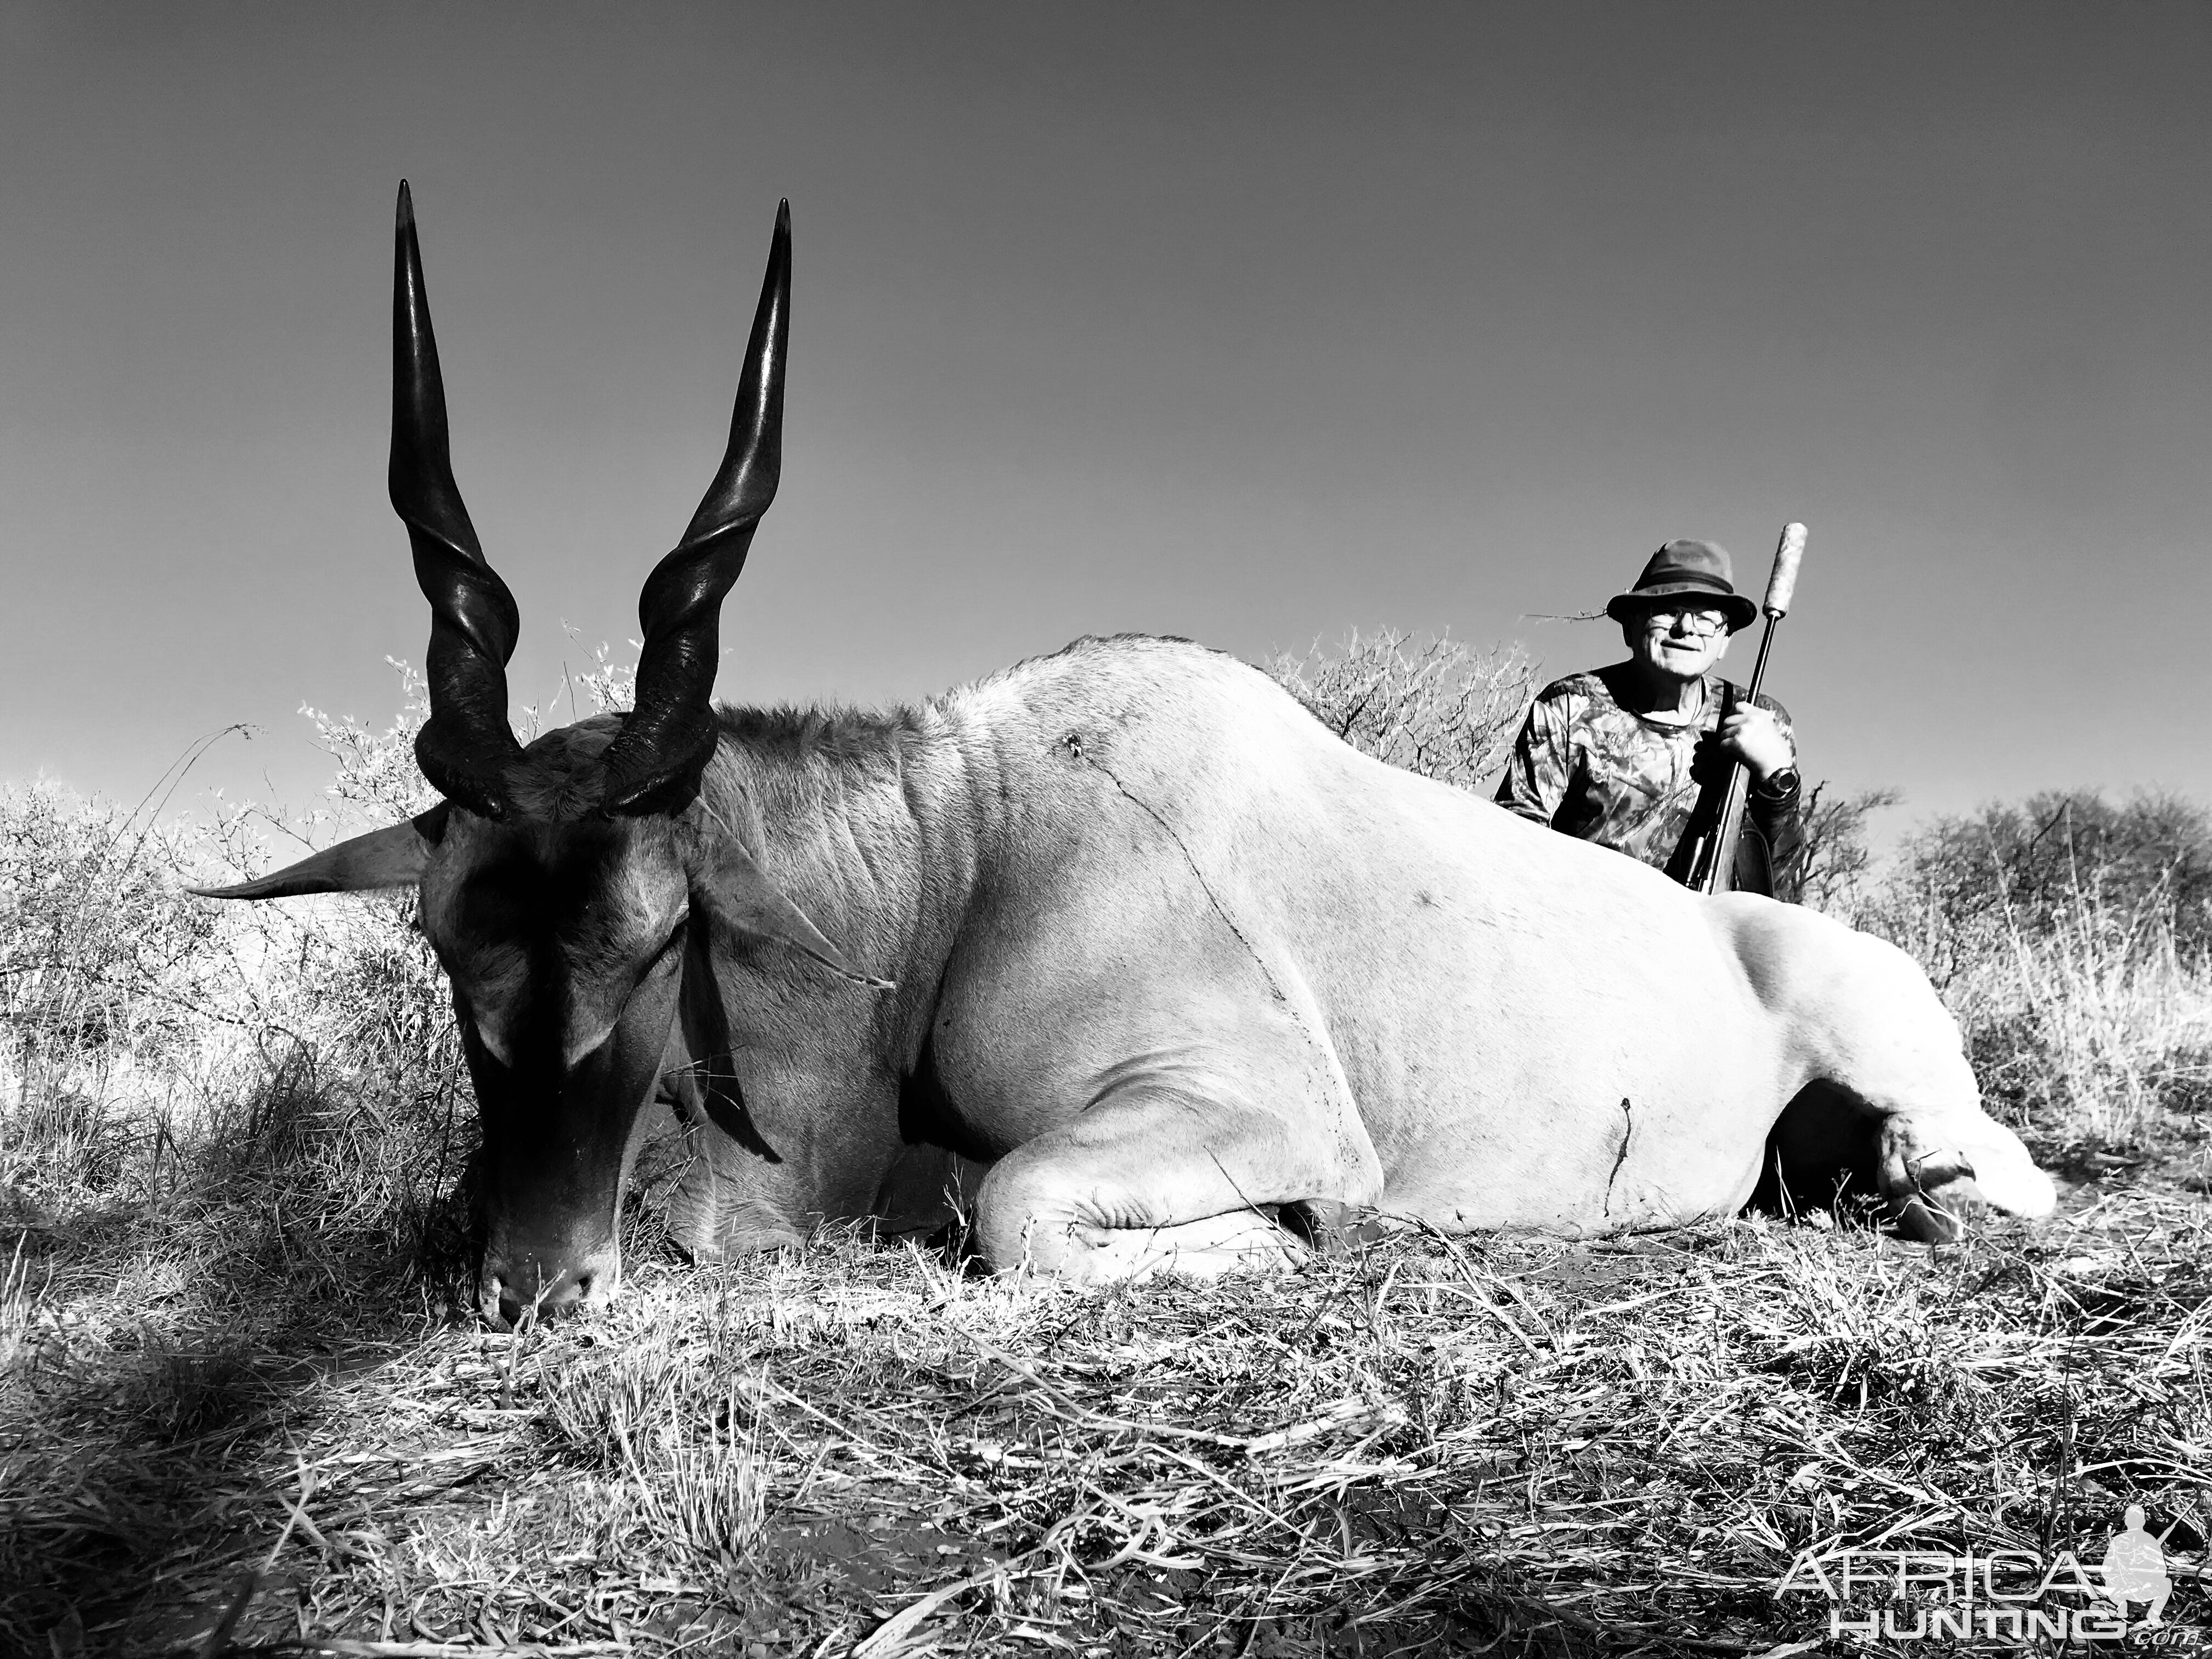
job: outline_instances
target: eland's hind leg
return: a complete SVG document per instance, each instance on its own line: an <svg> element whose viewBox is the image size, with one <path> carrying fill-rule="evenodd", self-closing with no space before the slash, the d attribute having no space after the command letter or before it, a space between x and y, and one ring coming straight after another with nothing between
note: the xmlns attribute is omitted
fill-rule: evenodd
<svg viewBox="0 0 2212 1659"><path fill-rule="evenodd" d="M1830 1012L1833 1051L1825 1077L1873 1119L1875 1180L1893 1218L1905 1231L1931 1240L1950 1240L1977 1215L1991 1210L2028 1218L2045 1216L2055 1207L2056 1193L2015 1133L1986 1114L1955 1024L1917 965L1893 947L1860 936L1854 939L1863 969Z"/></svg>
<svg viewBox="0 0 2212 1659"><path fill-rule="evenodd" d="M1806 1160L1834 1147L1832 1177L1849 1164L1870 1174L1894 1222L1917 1237L1948 1240L1978 1212L1997 1211L2033 1218L2054 1208L2055 1191L2014 1133L1986 1115L1954 1022L1918 965L1898 948L1809 911L1745 895L1713 900L1710 915L1730 939L1759 1000L1781 1024L1789 1071L1803 1090L1778 1121L1769 1154L1786 1163L1796 1152L1803 1181Z"/></svg>
<svg viewBox="0 0 2212 1659"><path fill-rule="evenodd" d="M2014 1131L1990 1117L1972 1092L1963 1104L1947 1103L1932 1110L1917 1099L1899 1103L1878 1097L1873 1104L1882 1118L1877 1138L1876 1180L1899 1227L1916 1237L1939 1243L1955 1237L1976 1216L1991 1210L2031 1218L2047 1216L2056 1206L2056 1191ZM1957 1063L1972 1083L1962 1056Z"/></svg>

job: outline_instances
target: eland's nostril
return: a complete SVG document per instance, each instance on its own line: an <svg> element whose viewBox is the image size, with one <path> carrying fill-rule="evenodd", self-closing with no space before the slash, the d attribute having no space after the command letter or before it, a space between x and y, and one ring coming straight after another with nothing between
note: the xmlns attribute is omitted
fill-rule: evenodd
<svg viewBox="0 0 2212 1659"><path fill-rule="evenodd" d="M538 1299L539 1312L545 1315L565 1311L579 1307L586 1301L593 1281L593 1273L586 1271L571 1274L566 1273L543 1288Z"/></svg>
<svg viewBox="0 0 2212 1659"><path fill-rule="evenodd" d="M500 1266L483 1265L478 1277L478 1305L485 1318L513 1326L600 1304L613 1295L619 1280L619 1264L605 1249L536 1251L509 1249L496 1255Z"/></svg>

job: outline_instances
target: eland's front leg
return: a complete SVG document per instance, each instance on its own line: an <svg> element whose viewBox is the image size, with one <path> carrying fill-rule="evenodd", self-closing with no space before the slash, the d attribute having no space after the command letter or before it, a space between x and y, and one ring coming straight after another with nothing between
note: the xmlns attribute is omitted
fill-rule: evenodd
<svg viewBox="0 0 2212 1659"><path fill-rule="evenodd" d="M1024 1267L1080 1282L1103 1282L1172 1272L1203 1276L1293 1265L1304 1247L1274 1218L1279 1206L1317 1199L1372 1204L1380 1192L1379 1170L1362 1131L1348 1149L1339 1134L1301 1132L1262 1109L1194 1096L1178 1085L1127 1083L1066 1124L1021 1146L997 1163L981 1186L977 1209L979 1243L989 1265L1002 1271Z"/></svg>

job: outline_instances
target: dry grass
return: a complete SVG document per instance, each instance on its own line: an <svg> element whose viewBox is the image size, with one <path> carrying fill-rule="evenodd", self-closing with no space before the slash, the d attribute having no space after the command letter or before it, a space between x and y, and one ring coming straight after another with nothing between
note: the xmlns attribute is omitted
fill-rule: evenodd
<svg viewBox="0 0 2212 1659"><path fill-rule="evenodd" d="M2006 1033L2106 1030L2064 1051L2136 1056L2070 1074L2051 1049L2003 1101L2067 1180L2062 1218L1940 1252L1905 1246L1852 1219L1749 1218L1669 1237L1591 1245L1411 1235L1340 1245L1292 1276L1085 1291L968 1276L954 1252L825 1236L805 1251L708 1270L674 1259L657 1207L683 1144L663 1145L627 1219L631 1287L611 1310L510 1335L483 1331L462 1310L471 1111L435 975L401 908L325 901L216 910L169 896L179 870L237 866L248 821L163 837L129 816L21 790L0 801L1 994L9 1022L0 1110L0 1650L58 1659L82 1652L599 1653L1250 1655L1413 1652L1748 1654L1825 1633L1826 1606L1776 1589L1798 1550L1834 1543L2100 1550L2125 1501L2144 1502L2184 1569L2169 1622L2212 1625L2199 1570L2212 1514L2212 1222L2203 1094L2159 1081L2140 1056L2188 1054L2209 1001L2201 966L2134 951L2116 976L2080 941L2020 936L2027 955L1953 954L1946 989L2000 1083ZM404 736L324 722L363 813L405 810ZM1369 666L1389 686L1457 708L1473 683L1393 641Z"/></svg>
<svg viewBox="0 0 2212 1659"><path fill-rule="evenodd" d="M606 1314L508 1336L437 1316L397 1291L407 1274L259 1286L306 1300L290 1332L234 1330L203 1349L118 1343L127 1296L71 1281L66 1256L26 1257L9 1308L12 1403L40 1412L41 1434L9 1451L12 1635L138 1653L202 1639L258 1570L236 1640L319 1650L751 1651L835 1655L1051 1648L1087 1654L1449 1650L1510 1635L1515 1652L1748 1653L1823 1629L1826 1608L1775 1593L1797 1551L1841 1541L1893 1547L2100 1546L2130 1498L2182 1522L2168 1549L2200 1553L2212 1490L2212 1257L2203 1205L2142 1191L2114 1194L2057 1226L1932 1253L1861 1228L1752 1218L1667 1237L1592 1246L1410 1236L1343 1249L1289 1277L1091 1292L966 1277L935 1253L841 1238L743 1267L692 1271L652 1250L624 1299ZM2204 1615L2187 1583L2172 1616Z"/></svg>
<svg viewBox="0 0 2212 1659"><path fill-rule="evenodd" d="M1974 1037L1974 1055L1987 1092L2049 1122L2073 1144L2127 1150L2158 1140L2171 1110L2197 1111L2212 1104L2212 963L2182 963L2168 937L2149 950L2127 952L2105 949L2095 932L2067 927L2045 941L2008 939L2007 950L1966 969L1946 988L1947 1000Z"/></svg>

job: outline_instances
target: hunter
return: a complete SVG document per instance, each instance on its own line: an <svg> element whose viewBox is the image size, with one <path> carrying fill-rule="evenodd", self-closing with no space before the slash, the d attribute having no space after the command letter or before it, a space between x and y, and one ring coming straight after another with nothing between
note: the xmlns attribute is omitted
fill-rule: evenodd
<svg viewBox="0 0 2212 1659"><path fill-rule="evenodd" d="M1712 542L1671 540L1651 556L1632 588L1609 599L1603 613L1621 625L1630 658L1622 663L1554 681L1538 696L1519 733L1496 799L1521 816L1631 856L1686 881L1694 846L1718 817L1731 760L1748 768L1750 785L1732 884L1735 889L1795 900L1802 849L1802 791L1790 720L1783 705L1761 694L1753 703L1716 671L1733 634L1758 617L1755 601L1735 590L1729 553Z"/></svg>

